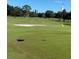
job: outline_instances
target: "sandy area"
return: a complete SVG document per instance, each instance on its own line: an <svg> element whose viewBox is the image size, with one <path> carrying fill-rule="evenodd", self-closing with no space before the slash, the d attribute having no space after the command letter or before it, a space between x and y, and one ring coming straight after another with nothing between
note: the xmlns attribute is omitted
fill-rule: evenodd
<svg viewBox="0 0 79 59"><path fill-rule="evenodd" d="M16 26L24 26L28 27L35 26L45 26L47 25L35 24L13 24Z"/></svg>

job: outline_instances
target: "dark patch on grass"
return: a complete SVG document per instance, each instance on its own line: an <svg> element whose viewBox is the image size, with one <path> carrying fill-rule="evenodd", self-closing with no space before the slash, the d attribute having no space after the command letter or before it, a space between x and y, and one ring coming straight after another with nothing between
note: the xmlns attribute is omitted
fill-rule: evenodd
<svg viewBox="0 0 79 59"><path fill-rule="evenodd" d="M44 41L48 41L46 40L41 40Z"/></svg>
<svg viewBox="0 0 79 59"><path fill-rule="evenodd" d="M67 23L63 25L67 25L71 26L70 22L68 25Z"/></svg>
<svg viewBox="0 0 79 59"><path fill-rule="evenodd" d="M20 42L24 41L24 39L17 39L18 42Z"/></svg>

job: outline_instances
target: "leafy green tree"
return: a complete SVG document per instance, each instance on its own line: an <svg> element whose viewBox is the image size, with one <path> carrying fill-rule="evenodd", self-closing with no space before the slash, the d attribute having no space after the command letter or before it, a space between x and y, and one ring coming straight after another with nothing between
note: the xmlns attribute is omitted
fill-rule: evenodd
<svg viewBox="0 0 79 59"><path fill-rule="evenodd" d="M37 17L38 15L38 14L34 12L30 12L29 16L32 17Z"/></svg>
<svg viewBox="0 0 79 59"><path fill-rule="evenodd" d="M53 11L49 10L48 9L45 13L45 16L49 18L55 17L54 16L54 15Z"/></svg>
<svg viewBox="0 0 79 59"><path fill-rule="evenodd" d="M61 18L61 12L59 10L56 14L55 12L55 18Z"/></svg>
<svg viewBox="0 0 79 59"><path fill-rule="evenodd" d="M61 17L63 18L63 21L65 21L67 13L65 9L62 11L62 13Z"/></svg>
<svg viewBox="0 0 79 59"><path fill-rule="evenodd" d="M23 11L20 7L16 6L17 7L14 7L13 15L16 16L23 16Z"/></svg>
<svg viewBox="0 0 79 59"><path fill-rule="evenodd" d="M29 16L32 17L37 17L38 15L37 10L36 10L32 12L30 12Z"/></svg>
<svg viewBox="0 0 79 59"><path fill-rule="evenodd" d="M38 17L45 17L45 13L38 13Z"/></svg>
<svg viewBox="0 0 79 59"><path fill-rule="evenodd" d="M68 12L66 16L66 19L71 20L71 12Z"/></svg>
<svg viewBox="0 0 79 59"><path fill-rule="evenodd" d="M24 16L37 17L41 17L54 18L58 18L59 20L59 22L62 18L64 22L65 20L69 19L70 21L71 17L71 12L67 12L65 9L61 12L62 11L58 11L57 13L52 12L54 11L48 10L44 13L40 12L39 14L37 11L38 10L32 11L30 13L31 7L29 5L25 5L21 8L22 7L15 6L15 7L8 4L7 5L7 15L14 16Z"/></svg>
<svg viewBox="0 0 79 59"><path fill-rule="evenodd" d="M9 5L8 3L7 6L7 15L13 15L13 13L14 7Z"/></svg>
<svg viewBox="0 0 79 59"><path fill-rule="evenodd" d="M29 5L24 5L23 8L22 8L25 14L26 15L24 16L29 15L31 8Z"/></svg>

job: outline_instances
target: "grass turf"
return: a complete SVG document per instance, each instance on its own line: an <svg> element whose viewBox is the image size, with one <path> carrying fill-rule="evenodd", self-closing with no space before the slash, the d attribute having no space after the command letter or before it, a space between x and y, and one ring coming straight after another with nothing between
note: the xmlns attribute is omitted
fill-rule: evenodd
<svg viewBox="0 0 79 59"><path fill-rule="evenodd" d="M8 16L8 39L7 43L8 41L8 59L71 59L71 51L70 53L71 49L70 51L71 47L71 36L70 38L71 34L70 25L66 25L67 23L71 23L69 22L58 22L54 20L56 19L52 18L37 18L21 17L12 17ZM14 24L42 24L47 25L49 26L40 27L34 26L36 27L24 27L14 26ZM24 39L24 41L22 42L17 42L17 39ZM63 28L61 25L61 24L65 24Z"/></svg>

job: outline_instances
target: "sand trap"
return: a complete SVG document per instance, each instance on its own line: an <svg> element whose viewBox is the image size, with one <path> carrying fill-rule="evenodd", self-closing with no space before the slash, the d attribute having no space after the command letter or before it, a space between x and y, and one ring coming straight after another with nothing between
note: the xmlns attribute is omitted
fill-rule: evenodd
<svg viewBox="0 0 79 59"><path fill-rule="evenodd" d="M47 25L35 24L13 24L16 26L24 26L28 27L35 26L45 26Z"/></svg>

